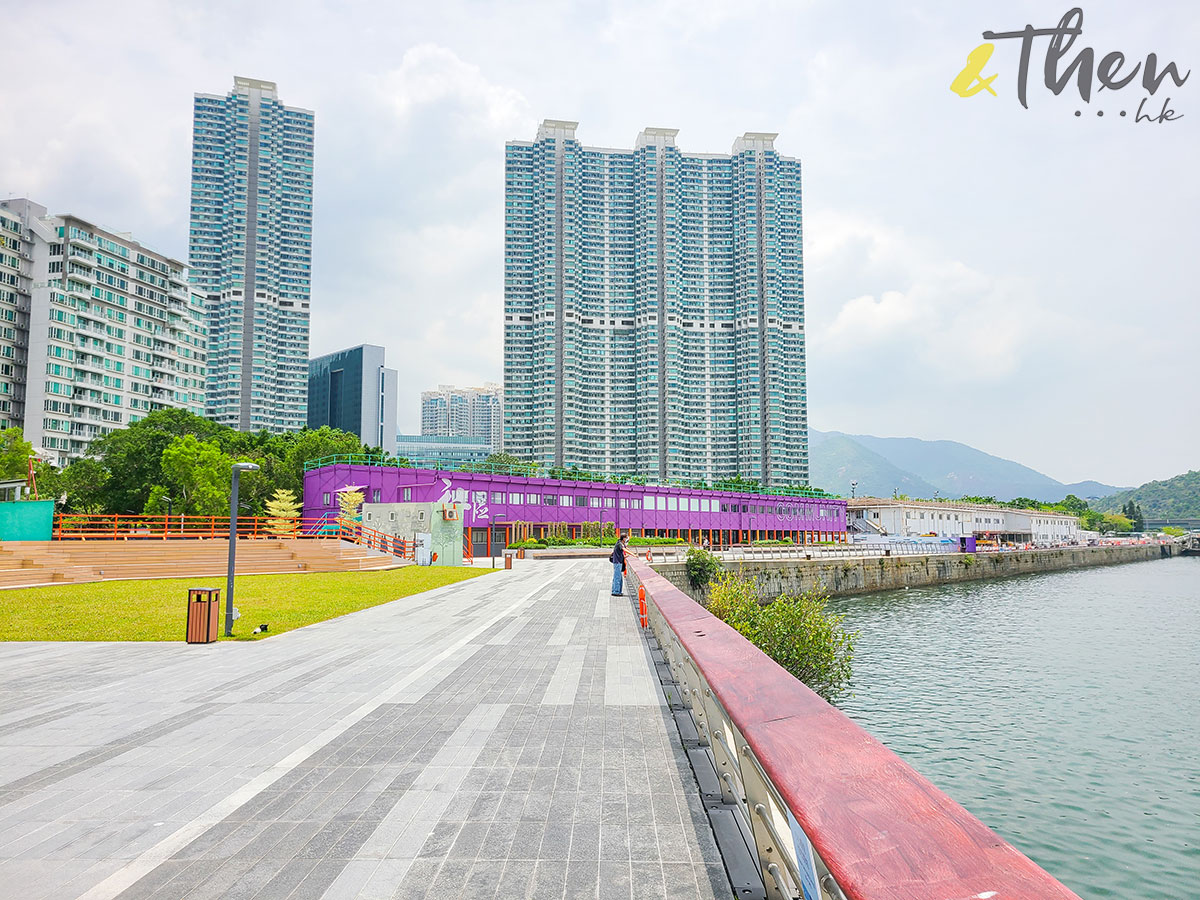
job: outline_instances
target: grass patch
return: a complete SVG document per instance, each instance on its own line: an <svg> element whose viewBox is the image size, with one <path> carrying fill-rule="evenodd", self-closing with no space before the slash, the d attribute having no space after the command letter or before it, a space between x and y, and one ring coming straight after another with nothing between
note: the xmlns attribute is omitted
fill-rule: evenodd
<svg viewBox="0 0 1200 900"><path fill-rule="evenodd" d="M188 587L220 587L222 591L221 631L224 623L224 579L191 578L117 581L15 589L0 592L0 641L184 641ZM399 569L382 571L237 576L234 602L242 616L234 625L234 637L220 640L256 640L488 573L490 569L407 566ZM261 623L269 623L269 633L253 636L249 633Z"/></svg>

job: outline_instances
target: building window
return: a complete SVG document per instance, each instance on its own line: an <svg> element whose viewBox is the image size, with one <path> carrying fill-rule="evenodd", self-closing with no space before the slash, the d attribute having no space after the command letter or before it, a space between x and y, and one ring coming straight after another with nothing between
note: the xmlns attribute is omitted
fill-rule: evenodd
<svg viewBox="0 0 1200 900"><path fill-rule="evenodd" d="M382 499L382 490L377 488L372 490L372 503L380 503Z"/></svg>
<svg viewBox="0 0 1200 900"><path fill-rule="evenodd" d="M670 511L678 511L678 498L672 496L667 498L667 509Z"/></svg>
<svg viewBox="0 0 1200 900"><path fill-rule="evenodd" d="M539 505L541 501L540 494L525 494L525 501L527 505Z"/></svg>
<svg viewBox="0 0 1200 900"><path fill-rule="evenodd" d="M655 500L654 496L650 495L646 495L644 498L645 506L646 509L654 509L655 505Z"/></svg>
<svg viewBox="0 0 1200 900"><path fill-rule="evenodd" d="M588 497L585 495L577 495L575 498L575 503L576 507L586 507L588 504Z"/></svg>
<svg viewBox="0 0 1200 900"><path fill-rule="evenodd" d="M403 490L403 502L411 502L412 498L412 487L405 487Z"/></svg>
<svg viewBox="0 0 1200 900"><path fill-rule="evenodd" d="M494 491L491 496L491 502L493 503L502 504L504 501L504 492Z"/></svg>
<svg viewBox="0 0 1200 900"><path fill-rule="evenodd" d="M629 501L631 509L641 509L641 500L637 498L633 498Z"/></svg>
<svg viewBox="0 0 1200 900"><path fill-rule="evenodd" d="M615 505L615 499L611 497L606 497L604 502L605 508L613 508Z"/></svg>
<svg viewBox="0 0 1200 900"><path fill-rule="evenodd" d="M323 495L323 506L329 506L331 503L331 497L330 493L326 492Z"/></svg>
<svg viewBox="0 0 1200 900"><path fill-rule="evenodd" d="M624 509L628 508L628 502L627 498L620 498L619 503L619 508Z"/></svg>
<svg viewBox="0 0 1200 900"><path fill-rule="evenodd" d="M602 502L602 497L589 497L589 506L593 508L597 508L601 506Z"/></svg>
<svg viewBox="0 0 1200 900"><path fill-rule="evenodd" d="M667 498L663 496L657 496L656 499L656 506L658 510L666 510L666 502Z"/></svg>
<svg viewBox="0 0 1200 900"><path fill-rule="evenodd" d="M558 496L556 495L546 494L548 495L544 495L544 505L551 506L558 505Z"/></svg>
<svg viewBox="0 0 1200 900"><path fill-rule="evenodd" d="M509 504L518 505L523 505L523 495L520 493L509 493L508 498Z"/></svg>

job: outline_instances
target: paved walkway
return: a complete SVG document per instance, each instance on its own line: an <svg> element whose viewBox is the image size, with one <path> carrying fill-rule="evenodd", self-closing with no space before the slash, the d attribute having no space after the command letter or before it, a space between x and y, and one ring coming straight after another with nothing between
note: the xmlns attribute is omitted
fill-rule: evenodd
<svg viewBox="0 0 1200 900"><path fill-rule="evenodd" d="M538 561L251 644L0 644L0 894L16 898L261 898L691 898L730 897L731 890L686 757L628 599L609 598L610 565L590 561Z"/></svg>

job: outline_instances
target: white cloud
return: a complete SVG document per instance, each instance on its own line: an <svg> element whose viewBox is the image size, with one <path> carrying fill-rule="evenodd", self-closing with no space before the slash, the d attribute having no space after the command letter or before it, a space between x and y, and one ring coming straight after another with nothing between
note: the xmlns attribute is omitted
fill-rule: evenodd
<svg viewBox="0 0 1200 900"><path fill-rule="evenodd" d="M527 129L531 118L528 100L516 89L488 81L478 66L467 63L448 48L432 44L421 44L406 50L399 67L376 78L377 91L396 117L396 123L402 126L410 122L419 109L437 106L448 112L457 133L506 139L521 129Z"/></svg>

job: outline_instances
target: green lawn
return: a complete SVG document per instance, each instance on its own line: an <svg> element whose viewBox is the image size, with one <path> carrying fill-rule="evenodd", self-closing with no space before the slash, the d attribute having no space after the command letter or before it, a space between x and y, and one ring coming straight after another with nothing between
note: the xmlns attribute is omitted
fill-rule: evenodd
<svg viewBox="0 0 1200 900"><path fill-rule="evenodd" d="M0 591L0 641L184 641L188 587L220 587L222 592L221 632L224 628L225 579L191 578L101 582ZM234 601L242 616L234 625L234 640L256 640L491 572L491 569L410 566L387 571L237 576ZM250 632L261 623L269 623L268 633L251 637Z"/></svg>

